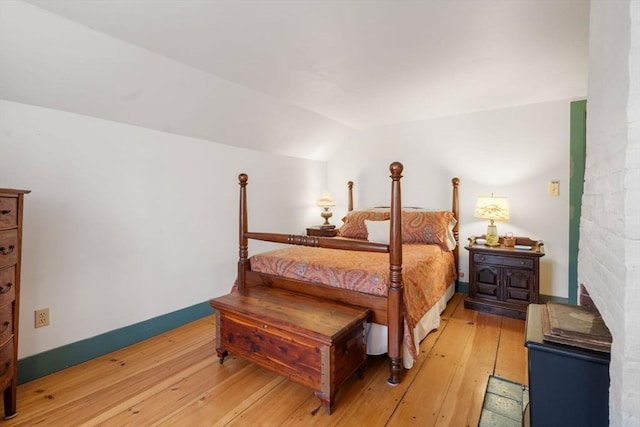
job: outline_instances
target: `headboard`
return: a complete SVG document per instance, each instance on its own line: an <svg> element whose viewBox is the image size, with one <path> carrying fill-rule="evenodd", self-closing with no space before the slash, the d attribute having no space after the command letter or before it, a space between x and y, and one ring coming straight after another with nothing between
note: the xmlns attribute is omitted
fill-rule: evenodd
<svg viewBox="0 0 640 427"><path fill-rule="evenodd" d="M452 252L453 252L456 269L456 273L460 271L459 264L459 223L460 225L459 216L459 186L460 180L457 176L451 179L452 191L452 198L451 211L456 221L456 222L453 228L453 233L456 244ZM348 189L348 212L353 211L353 188L354 184L353 181L348 181L347 185Z"/></svg>

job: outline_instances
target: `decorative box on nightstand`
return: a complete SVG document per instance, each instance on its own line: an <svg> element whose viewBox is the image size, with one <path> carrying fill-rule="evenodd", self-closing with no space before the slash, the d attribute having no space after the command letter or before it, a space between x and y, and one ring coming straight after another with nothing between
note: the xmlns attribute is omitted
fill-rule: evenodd
<svg viewBox="0 0 640 427"><path fill-rule="evenodd" d="M317 226L307 227L307 236L326 237L336 237L338 233L338 229L334 227L336 226L330 227Z"/></svg>
<svg viewBox="0 0 640 427"><path fill-rule="evenodd" d="M503 245L503 238L500 238L500 245L492 247L477 243L485 236L473 237L469 238L469 245L465 247L469 252L469 295L465 300L465 307L472 309L515 318L525 319L528 304L539 302L539 259L544 256L543 242L534 240L524 237L516 237L515 247L507 247Z"/></svg>

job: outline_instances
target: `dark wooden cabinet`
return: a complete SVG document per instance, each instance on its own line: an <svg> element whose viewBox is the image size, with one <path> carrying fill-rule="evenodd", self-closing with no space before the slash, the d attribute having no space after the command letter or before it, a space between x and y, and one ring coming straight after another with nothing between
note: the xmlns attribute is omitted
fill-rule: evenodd
<svg viewBox="0 0 640 427"><path fill-rule="evenodd" d="M4 415L6 420L16 415L18 327L19 319L20 284L22 236L23 200L25 194L30 191L0 188L0 329L0 390L4 390Z"/></svg>
<svg viewBox="0 0 640 427"><path fill-rule="evenodd" d="M479 238L473 237L469 239L469 245L465 247L469 252L469 295L465 300L465 307L473 309L516 318L525 319L527 307L530 303L537 303L539 299L539 260L544 254L542 242L522 237L516 237L516 247L506 247L502 245L494 247L477 244ZM518 248L528 245L528 249Z"/></svg>
<svg viewBox="0 0 640 427"><path fill-rule="evenodd" d="M528 308L525 336L525 344L528 349L529 405L530 426L534 427L609 426L609 395L610 379L609 375L610 353L594 351L574 346L553 343L545 341L541 322L542 304L531 304Z"/></svg>

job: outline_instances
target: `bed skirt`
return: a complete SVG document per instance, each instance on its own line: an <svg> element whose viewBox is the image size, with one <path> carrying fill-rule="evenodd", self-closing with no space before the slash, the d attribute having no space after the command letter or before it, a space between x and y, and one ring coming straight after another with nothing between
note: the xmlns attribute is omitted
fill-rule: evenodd
<svg viewBox="0 0 640 427"><path fill-rule="evenodd" d="M440 324L440 316L446 307L447 303L455 293L455 281L447 289L444 294L434 305L421 319L414 330L413 337L416 349L419 349L420 342L432 331L438 328ZM387 345L387 326L373 323L368 323L365 330L367 342L367 354L372 355L380 355L388 352ZM411 369L415 361L407 349L403 345L403 366L407 369Z"/></svg>

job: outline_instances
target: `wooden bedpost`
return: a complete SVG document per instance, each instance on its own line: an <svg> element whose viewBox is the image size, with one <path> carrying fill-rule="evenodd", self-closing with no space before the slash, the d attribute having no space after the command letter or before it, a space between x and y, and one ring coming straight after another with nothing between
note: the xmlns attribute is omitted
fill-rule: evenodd
<svg viewBox="0 0 640 427"><path fill-rule="evenodd" d="M456 276L460 270L459 267L459 258L458 260L459 251L459 194L458 190L460 181L458 177L454 177L451 182L453 187L452 195L452 210L456 223L453 228L453 232L456 245L453 251L455 267L456 267Z"/></svg>
<svg viewBox="0 0 640 427"><path fill-rule="evenodd" d="M352 181L348 181L347 185L348 187L348 210L349 212L353 211L353 187L354 183Z"/></svg>
<svg viewBox="0 0 640 427"><path fill-rule="evenodd" d="M390 286L388 290L388 353L390 365L390 376L387 381L391 385L399 384L402 367L402 345L404 332L403 299L402 266L402 260L401 191L400 179L402 178L403 164L394 161L390 166L391 177L392 181L391 190L390 231Z"/></svg>
<svg viewBox="0 0 640 427"><path fill-rule="evenodd" d="M248 228L247 201L246 188L248 181L248 175L243 173L239 175L240 194L239 203L239 255L238 268L237 287L239 292L243 293L246 289L246 273L248 265L248 239L246 235Z"/></svg>

